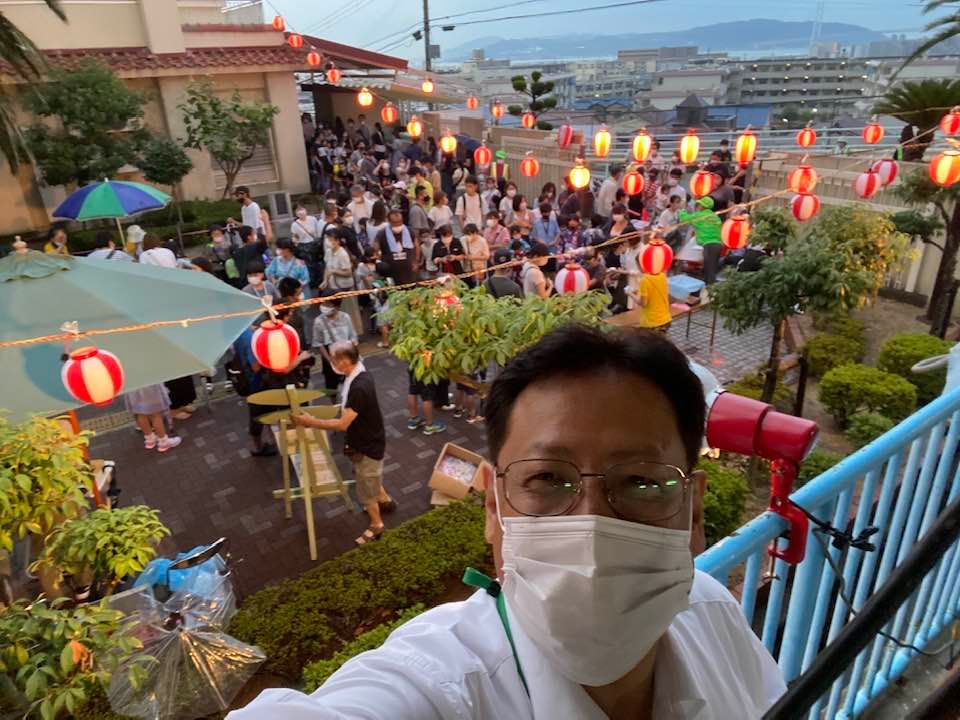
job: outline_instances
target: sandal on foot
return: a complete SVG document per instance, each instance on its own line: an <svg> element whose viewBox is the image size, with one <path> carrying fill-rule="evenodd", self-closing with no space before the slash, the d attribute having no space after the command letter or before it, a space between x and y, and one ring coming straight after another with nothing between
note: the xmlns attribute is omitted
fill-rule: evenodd
<svg viewBox="0 0 960 720"><path fill-rule="evenodd" d="M374 542L380 538L385 528L382 526L377 529L369 527L364 531L362 535L355 539L355 544L360 546Z"/></svg>

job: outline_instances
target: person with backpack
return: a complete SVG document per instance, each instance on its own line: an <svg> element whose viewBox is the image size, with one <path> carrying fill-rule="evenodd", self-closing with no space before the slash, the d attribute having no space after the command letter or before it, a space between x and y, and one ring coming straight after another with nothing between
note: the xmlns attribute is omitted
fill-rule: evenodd
<svg viewBox="0 0 960 720"><path fill-rule="evenodd" d="M496 299L507 297L523 298L523 293L521 288L511 277L514 268L508 267L497 267L489 277L484 281L483 286L487 293ZM501 247L495 251L493 255L494 267L510 262L514 259L511 251Z"/></svg>

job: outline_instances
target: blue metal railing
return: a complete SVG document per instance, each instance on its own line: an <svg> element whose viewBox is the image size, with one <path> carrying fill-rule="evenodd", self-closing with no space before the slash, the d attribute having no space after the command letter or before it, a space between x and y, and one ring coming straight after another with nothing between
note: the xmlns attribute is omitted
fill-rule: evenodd
<svg viewBox="0 0 960 720"><path fill-rule="evenodd" d="M872 538L877 550L867 551L852 547L845 552L827 543L812 525L805 559L794 568L778 559L772 563L766 549L786 528L786 522L768 511L698 556L696 566L725 583L742 573L741 607L749 623L760 626L760 639L773 654L788 682L801 674L899 564L948 503L960 495L960 471L956 457L960 431L960 387L938 398L879 438L801 488L791 496L797 504L841 529L852 527L854 537L871 525L880 529ZM905 645L922 649L960 614L960 542L953 544L884 631ZM867 704L902 674L917 651L902 647L879 634L809 712L809 718L851 718L861 713ZM767 592L761 618L756 617L761 586ZM845 597L852 602L852 611L840 594L841 578Z"/></svg>

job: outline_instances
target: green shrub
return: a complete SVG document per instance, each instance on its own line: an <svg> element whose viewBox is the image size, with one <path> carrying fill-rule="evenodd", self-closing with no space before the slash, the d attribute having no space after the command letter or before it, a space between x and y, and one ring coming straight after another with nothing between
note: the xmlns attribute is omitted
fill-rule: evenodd
<svg viewBox="0 0 960 720"><path fill-rule="evenodd" d="M843 460L845 456L836 452L824 449L817 448L812 451L800 466L795 488L801 487L814 478L825 472Z"/></svg>
<svg viewBox="0 0 960 720"><path fill-rule="evenodd" d="M394 630L423 612L425 608L423 604L417 604L404 611L393 621L380 625L373 629L360 635L354 640L348 643L331 658L310 663L304 668L303 677L304 692L311 693L318 688L335 672L344 664L353 657L367 651L380 647Z"/></svg>
<svg viewBox="0 0 960 720"><path fill-rule="evenodd" d="M858 449L868 444L894 427L894 421L880 414L871 412L861 412L852 416L845 434L854 449Z"/></svg>
<svg viewBox="0 0 960 720"><path fill-rule="evenodd" d="M741 472L724 466L715 461L702 460L698 467L705 472L708 480L707 489L704 499L704 519L706 542L707 548L740 527L745 507L745 503L750 491L745 476Z"/></svg>
<svg viewBox="0 0 960 720"><path fill-rule="evenodd" d="M466 566L489 567L492 561L484 536L484 512L481 502L466 501L433 510L386 532L377 543L349 551L306 572L300 577L260 591L247 598L231 622L230 633L245 642L258 645L268 656L266 670L297 679L308 662L330 657L354 638L361 626L388 621L401 611L419 602L430 605L459 577Z"/></svg>
<svg viewBox="0 0 960 720"><path fill-rule="evenodd" d="M729 392L753 399L759 400L762 394L764 379L763 373L758 372L744 377L728 385L724 389ZM780 382L778 377L778 383L775 389L772 404L779 410L786 412L792 412L795 399L794 392Z"/></svg>
<svg viewBox="0 0 960 720"><path fill-rule="evenodd" d="M814 318L814 327L820 332L844 337L854 341L861 347L860 354L863 354L865 347L866 326L864 322L844 314L836 314L832 315L819 315Z"/></svg>
<svg viewBox="0 0 960 720"><path fill-rule="evenodd" d="M840 428L846 428L850 417L863 408L897 420L903 419L916 408L916 390L913 385L900 376L877 369L857 364L848 364L831 369L823 377L820 384L819 399L824 406L833 416Z"/></svg>
<svg viewBox="0 0 960 720"><path fill-rule="evenodd" d="M946 368L927 373L915 373L911 371L912 366L921 360L949 352L953 344L927 334L902 333L894 336L885 341L881 347L877 365L881 370L901 376L917 388L918 403L925 404L936 398L942 391L946 376Z"/></svg>
<svg viewBox="0 0 960 720"><path fill-rule="evenodd" d="M864 349L863 344L845 336L823 333L812 338L806 345L805 349L810 375L814 377L821 377L829 370L840 365L855 363L862 359Z"/></svg>

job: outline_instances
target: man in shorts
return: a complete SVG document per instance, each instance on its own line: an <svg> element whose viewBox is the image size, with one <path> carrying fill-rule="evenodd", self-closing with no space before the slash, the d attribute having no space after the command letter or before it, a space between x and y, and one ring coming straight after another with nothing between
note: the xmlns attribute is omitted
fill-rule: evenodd
<svg viewBox="0 0 960 720"><path fill-rule="evenodd" d="M446 424L434 418L434 409L445 406L447 402L449 382L445 381L438 383L424 383L416 378L412 369L408 368L408 377L409 381L407 401L408 419L407 428L412 431L420 430L426 436L446 431ZM422 402L423 414L418 413L418 399Z"/></svg>

